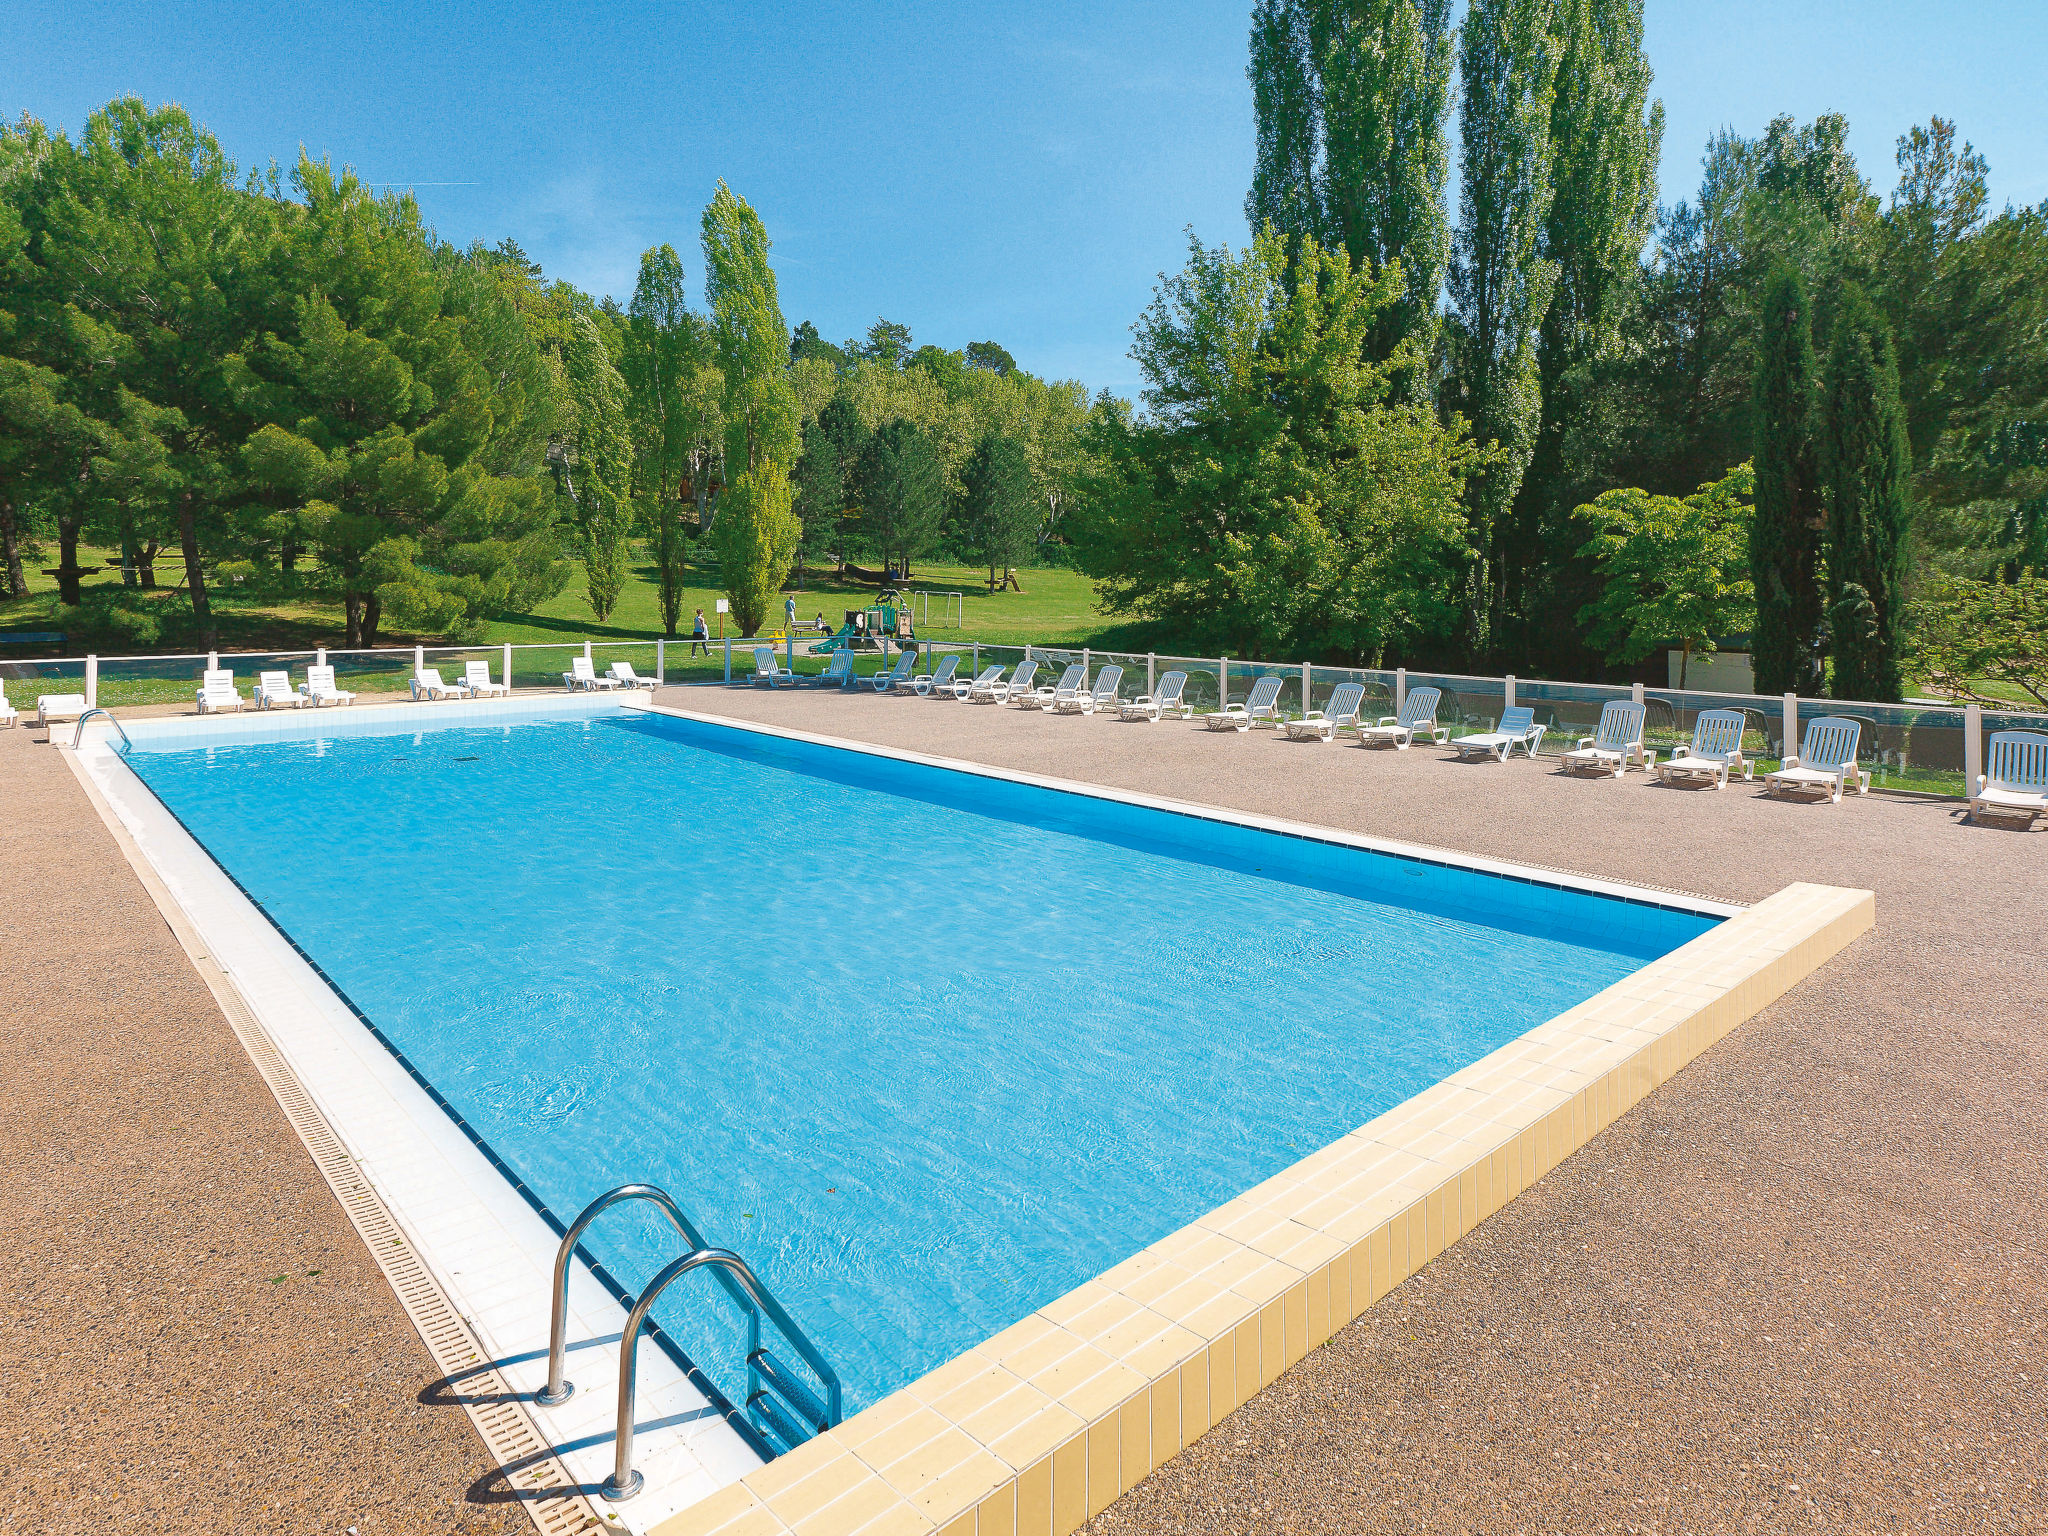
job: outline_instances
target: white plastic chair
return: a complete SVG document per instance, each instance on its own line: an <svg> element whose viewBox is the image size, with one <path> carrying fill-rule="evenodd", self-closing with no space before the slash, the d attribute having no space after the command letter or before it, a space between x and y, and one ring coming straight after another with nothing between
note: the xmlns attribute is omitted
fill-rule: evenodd
<svg viewBox="0 0 2048 1536"><path fill-rule="evenodd" d="M878 694L888 694L900 683L910 679L917 657L917 652L907 649L900 652L896 661L890 669L875 676L872 682L873 690Z"/></svg>
<svg viewBox="0 0 2048 1536"><path fill-rule="evenodd" d="M1054 709L1062 698L1072 698L1076 691L1086 687L1086 668L1080 663L1070 663L1065 668L1057 684L1040 686L1028 694L1014 696L1019 706L1025 708Z"/></svg>
<svg viewBox="0 0 2048 1536"><path fill-rule="evenodd" d="M1201 718L1210 730L1248 731L1253 725L1279 725L1277 699L1285 679L1277 674L1268 674L1256 679L1243 705L1227 705L1221 710L1204 714Z"/></svg>
<svg viewBox="0 0 2048 1536"><path fill-rule="evenodd" d="M196 694L198 711L202 714L232 709L238 712L244 707L245 702L234 683L234 672L228 668L204 671L202 683Z"/></svg>
<svg viewBox="0 0 2048 1536"><path fill-rule="evenodd" d="M896 684L897 690L916 694L922 697L931 697L935 692L949 691L961 660L957 654L947 654L931 674L907 677Z"/></svg>
<svg viewBox="0 0 2048 1536"><path fill-rule="evenodd" d="M622 688L654 690L655 684L652 680L639 677L630 661L619 660L611 662L606 673Z"/></svg>
<svg viewBox="0 0 2048 1536"><path fill-rule="evenodd" d="M955 679L944 691L957 700L971 699L977 692L984 692L1001 685L1003 669L999 663L985 668L971 680Z"/></svg>
<svg viewBox="0 0 2048 1536"><path fill-rule="evenodd" d="M463 686L474 696L485 696L510 693L509 683L492 682L487 662L479 660L473 660L465 663Z"/></svg>
<svg viewBox="0 0 2048 1536"><path fill-rule="evenodd" d="M813 686L838 685L843 689L857 679L853 669L853 652L843 649L831 654L826 670L811 680Z"/></svg>
<svg viewBox="0 0 2048 1536"><path fill-rule="evenodd" d="M1534 723L1533 709L1525 705L1505 709L1495 731L1458 737L1451 742L1459 758L1491 757L1504 763L1519 746L1527 756L1534 758L1548 727Z"/></svg>
<svg viewBox="0 0 2048 1536"><path fill-rule="evenodd" d="M1712 783L1716 789L1726 789L1730 774L1739 767L1745 781L1751 778L1754 764L1742 754L1742 741L1748 720L1741 711L1721 710L1701 712L1696 719L1693 741L1684 753L1654 766L1650 770L1660 783Z"/></svg>
<svg viewBox="0 0 2048 1536"><path fill-rule="evenodd" d="M1993 734L1989 741L1985 771L1970 802L1970 816L2021 821L2028 830L2036 817L2048 815L2048 734L2028 731L2006 731Z"/></svg>
<svg viewBox="0 0 2048 1536"><path fill-rule="evenodd" d="M18 712L7 698L5 693L4 686L0 686L0 726L12 727L18 722Z"/></svg>
<svg viewBox="0 0 2048 1536"><path fill-rule="evenodd" d="M89 708L85 694L39 695L37 699L37 724L45 727L60 719L76 719L84 714Z"/></svg>
<svg viewBox="0 0 2048 1536"><path fill-rule="evenodd" d="M1119 709L1119 717L1124 720L1143 720L1155 722L1168 715L1185 720L1193 715L1193 707L1183 702L1188 675L1184 671L1172 670L1160 676L1154 692L1123 702Z"/></svg>
<svg viewBox="0 0 2048 1536"><path fill-rule="evenodd" d="M410 691L414 699L441 699L463 697L468 691L465 684L449 684L442 679L438 668L421 667L416 669L410 681Z"/></svg>
<svg viewBox="0 0 2048 1536"><path fill-rule="evenodd" d="M1307 739L1311 737L1325 741L1333 741L1338 732L1354 729L1358 726L1365 690L1364 685L1355 681L1338 684L1324 709L1311 709L1301 717L1287 722L1286 733L1290 739Z"/></svg>
<svg viewBox="0 0 2048 1536"><path fill-rule="evenodd" d="M1855 785L1859 794L1869 793L1870 775L1857 767L1857 754L1860 741L1860 721L1841 717L1824 717L1808 722L1799 755L1785 759L1779 770L1765 776L1766 794L1820 795L1834 803L1840 803L1846 785Z"/></svg>
<svg viewBox="0 0 2048 1536"><path fill-rule="evenodd" d="M252 701L259 710L273 708L288 702L295 708L300 707L303 700L290 680L288 671L275 670L260 672L258 684L252 691Z"/></svg>
<svg viewBox="0 0 2048 1536"><path fill-rule="evenodd" d="M1390 745L1403 751L1410 747L1416 734L1425 734L1434 742L1441 742L1448 737L1448 729L1437 724L1436 717L1440 705L1441 691L1431 685L1409 689L1397 715L1382 717L1372 726L1360 725L1358 735L1362 746Z"/></svg>
<svg viewBox="0 0 2048 1536"><path fill-rule="evenodd" d="M1622 777L1631 763L1642 765L1646 762L1643 736L1646 712L1645 705L1631 701L1611 700L1605 703L1594 735L1580 738L1577 748L1562 755L1561 766L1569 774L1592 769L1603 776Z"/></svg>

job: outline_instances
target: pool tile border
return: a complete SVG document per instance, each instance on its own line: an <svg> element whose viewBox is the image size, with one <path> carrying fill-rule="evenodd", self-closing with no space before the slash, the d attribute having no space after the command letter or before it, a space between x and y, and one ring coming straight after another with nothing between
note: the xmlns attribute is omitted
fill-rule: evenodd
<svg viewBox="0 0 2048 1536"><path fill-rule="evenodd" d="M1097 1277L830 1431L651 1528L651 1536L1066 1536L1571 1155L1676 1072L1875 925L1873 892L1799 883L1745 909L1675 897L1665 904L1731 914L1713 929L1424 1091ZM1637 889L1559 877L1557 885L1644 900ZM884 755L988 774L986 766L885 751ZM872 752L865 744L769 728L768 733ZM1409 855L1487 869L1489 863L1394 845ZM1101 788L1005 772L1004 777L1102 795ZM709 723L763 729L711 715L660 709ZM1110 796L1182 811L1182 803L1110 792ZM1280 830L1309 830L1261 818L1231 818ZM1385 842L1344 837L1342 841L1393 852Z"/></svg>

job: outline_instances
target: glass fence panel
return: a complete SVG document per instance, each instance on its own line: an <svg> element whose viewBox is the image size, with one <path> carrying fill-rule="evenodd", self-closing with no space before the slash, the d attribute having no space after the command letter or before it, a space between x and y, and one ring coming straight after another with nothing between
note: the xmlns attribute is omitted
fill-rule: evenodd
<svg viewBox="0 0 2048 1536"><path fill-rule="evenodd" d="M8 661L0 664L0 692L4 692L5 700L23 715L33 715L39 695L84 694L86 664L83 659L54 659L43 661ZM196 682L188 685L185 696L188 700Z"/></svg>
<svg viewBox="0 0 2048 1536"><path fill-rule="evenodd" d="M1439 725L1447 727L1453 735L1491 732L1498 723L1505 706L1505 684L1503 679L1489 679L1460 675L1409 672L1406 685L1410 691L1423 686L1437 687L1442 695L1436 719Z"/></svg>
<svg viewBox="0 0 2048 1536"><path fill-rule="evenodd" d="M410 696L415 654L409 647L366 650L328 650L327 663L335 668L335 685L339 690L356 694L359 702L390 702L394 696Z"/></svg>

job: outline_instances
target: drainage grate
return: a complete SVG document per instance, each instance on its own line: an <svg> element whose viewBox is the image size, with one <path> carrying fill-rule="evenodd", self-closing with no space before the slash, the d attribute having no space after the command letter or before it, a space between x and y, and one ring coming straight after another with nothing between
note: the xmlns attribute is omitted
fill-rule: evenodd
<svg viewBox="0 0 2048 1536"><path fill-rule="evenodd" d="M463 1405L505 1481L544 1536L574 1536L606 1527L496 1369L470 1375L485 1357L482 1346L403 1235L394 1218L234 984L209 951L80 763L73 770L133 869L221 1007L228 1022L390 1284L445 1377L461 1376L468 1400Z"/></svg>

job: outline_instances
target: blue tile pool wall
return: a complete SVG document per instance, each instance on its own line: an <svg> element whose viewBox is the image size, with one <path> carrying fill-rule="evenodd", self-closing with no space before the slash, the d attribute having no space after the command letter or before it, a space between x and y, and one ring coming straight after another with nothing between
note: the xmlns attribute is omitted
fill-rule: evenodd
<svg viewBox="0 0 2048 1536"><path fill-rule="evenodd" d="M333 734L332 718L201 751L139 749L131 766L544 1210L563 1220L610 1185L645 1178L675 1190L712 1239L741 1249L842 1369L850 1409L869 1403L1532 1026L1611 984L1713 920L974 775L607 707L481 719L459 704L432 730L410 709L400 729ZM734 1396L736 1339L709 1286L662 1306L663 1325ZM630 1286L670 1256L660 1224L625 1214L594 1235L590 1250ZM1565 923L1528 902L1584 902Z"/></svg>

